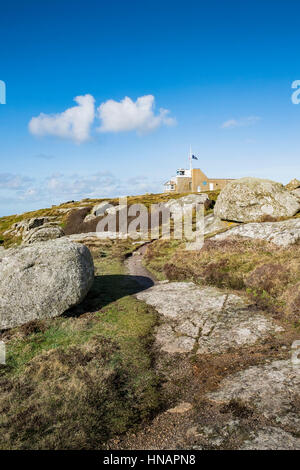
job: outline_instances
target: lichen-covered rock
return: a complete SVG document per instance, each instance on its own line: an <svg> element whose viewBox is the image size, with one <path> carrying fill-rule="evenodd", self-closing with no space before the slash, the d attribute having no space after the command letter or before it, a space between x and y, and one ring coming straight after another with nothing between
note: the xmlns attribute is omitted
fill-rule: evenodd
<svg viewBox="0 0 300 470"><path fill-rule="evenodd" d="M275 218L282 217L291 217L297 213L300 209L300 203L296 197L286 190L282 184L268 180L253 178L244 178L229 182L221 192L214 207L214 214L221 219L238 222L252 222L261 221L264 216L271 216Z"/></svg>
<svg viewBox="0 0 300 470"><path fill-rule="evenodd" d="M171 216L173 219L180 218L190 211L196 207L196 204L203 204L205 209L207 209L211 206L212 202L209 198L207 194L203 193L198 194L190 194L177 199L172 199L162 204L162 206L170 210Z"/></svg>
<svg viewBox="0 0 300 470"><path fill-rule="evenodd" d="M206 448L215 449L224 449L233 448L239 450L300 450L300 438L278 427L272 426L264 426L253 429L247 420L239 419L235 418L219 422L217 421L211 425L199 426L194 428L194 437L199 438L204 443ZM231 404L239 403L243 413L252 415L252 409L245 407L239 402L232 401ZM230 403L224 405L230 407Z"/></svg>
<svg viewBox="0 0 300 470"><path fill-rule="evenodd" d="M279 246L285 247L294 244L300 240L300 218L296 218L278 222L250 223L236 226L222 233L216 235L211 239L219 240L223 240L229 237L237 236L271 242Z"/></svg>
<svg viewBox="0 0 300 470"><path fill-rule="evenodd" d="M126 239L131 237L129 236L133 236L136 235L135 239L139 237L143 238L143 234L141 234L137 232L132 232L129 234L126 232L104 231L103 232L99 231L97 232L92 232L75 234L67 235L65 238L71 241L87 243L91 241L96 241L100 239ZM148 234L144 234L146 240L148 238Z"/></svg>
<svg viewBox="0 0 300 470"><path fill-rule="evenodd" d="M82 301L92 286L94 275L94 269L92 257L87 247L61 238L20 248L5 250L5 254L1 253L0 264L0 329L6 329L20 325L35 319L50 318L60 315L68 309Z"/></svg>
<svg viewBox="0 0 300 470"><path fill-rule="evenodd" d="M26 244L30 244L38 242L46 241L59 238L63 236L64 236L64 232L62 228L61 227L57 225L46 224L41 226L40 226L33 229L26 233L26 234L23 238L23 243Z"/></svg>
<svg viewBox="0 0 300 470"><path fill-rule="evenodd" d="M240 448L240 450L300 450L300 438L293 435L279 428L271 427L265 427L255 432L253 430L250 434L249 438L245 440L243 444Z"/></svg>
<svg viewBox="0 0 300 470"><path fill-rule="evenodd" d="M6 235L10 234L18 237L21 236L23 238L27 236L28 232L32 230L42 226L49 223L51 219L56 218L51 216L52 217L47 216L49 217L37 217L24 219L19 222L14 223L5 233L4 231L4 235Z"/></svg>
<svg viewBox="0 0 300 470"><path fill-rule="evenodd" d="M300 188L300 181L298 179L294 179L292 180L285 186L287 190L291 191L296 189L299 188Z"/></svg>
<svg viewBox="0 0 300 470"><path fill-rule="evenodd" d="M227 294L214 287L199 287L191 282L173 282L171 283L159 283L147 290L138 293L137 298L153 306L164 318L157 331L156 342L163 351L170 353L184 353L193 351L199 354L223 353L231 348L235 349L255 343L261 339L283 330L278 326L274 322L255 310L252 305L243 298L233 294Z"/></svg>
<svg viewBox="0 0 300 470"><path fill-rule="evenodd" d="M299 188L292 190L291 193L295 198L296 196L296 198L300 203L300 188Z"/></svg>
<svg viewBox="0 0 300 470"><path fill-rule="evenodd" d="M219 404L223 404L230 403L231 400L237 400L241 403L252 408L267 419L273 419L280 425L287 426L291 432L299 432L300 417L297 410L299 405L300 375L300 369L299 365L294 365L291 360L281 360L258 366L254 366L227 377L220 383L217 391L207 395L209 399Z"/></svg>
<svg viewBox="0 0 300 470"><path fill-rule="evenodd" d="M214 214L210 214L204 217L204 235L211 235L217 232L223 231L228 229L234 226L236 224L227 221L221 220L218 216L217 218ZM201 228L201 224L196 225Z"/></svg>
<svg viewBox="0 0 300 470"><path fill-rule="evenodd" d="M111 209L111 205L108 201L104 201L98 204L93 207L90 214L86 215L84 222L87 222L96 218L96 217L103 216L104 216L106 212L110 207Z"/></svg>

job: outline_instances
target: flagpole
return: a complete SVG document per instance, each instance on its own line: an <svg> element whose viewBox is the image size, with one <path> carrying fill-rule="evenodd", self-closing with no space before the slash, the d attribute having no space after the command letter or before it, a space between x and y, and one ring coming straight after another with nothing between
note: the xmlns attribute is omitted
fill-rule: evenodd
<svg viewBox="0 0 300 470"><path fill-rule="evenodd" d="M190 171L192 171L192 157L191 144L190 147L189 157L190 163Z"/></svg>

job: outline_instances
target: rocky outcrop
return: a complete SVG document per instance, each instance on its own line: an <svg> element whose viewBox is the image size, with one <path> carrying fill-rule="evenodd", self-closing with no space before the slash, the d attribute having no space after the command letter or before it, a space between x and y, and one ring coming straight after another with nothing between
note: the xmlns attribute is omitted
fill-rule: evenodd
<svg viewBox="0 0 300 470"><path fill-rule="evenodd" d="M5 329L17 326L32 320L37 319L56 317L83 300L92 285L94 276L94 269L92 257L87 247L62 239L55 240L39 243L21 248L6 250L1 253L0 264L0 329Z"/></svg>
<svg viewBox="0 0 300 470"><path fill-rule="evenodd" d="M191 194L182 197L178 199L172 199L163 204L162 205L170 210L171 217L175 219L183 216L192 209L196 207L196 204L204 204L204 208L208 209L212 205L212 201L209 198L207 194L201 193L199 194Z"/></svg>
<svg viewBox="0 0 300 470"><path fill-rule="evenodd" d="M91 232L75 234L67 235L65 238L71 241L80 242L86 243L90 241L95 241L101 239L126 239L131 237L126 233L124 232L106 231L102 231L104 232L97 231L99 232ZM136 235L136 238L140 237L142 238L141 234L136 232L132 232L130 236ZM149 235L145 234L145 239L147 239Z"/></svg>
<svg viewBox="0 0 300 470"><path fill-rule="evenodd" d="M300 450L299 426L300 420L298 410L299 404L300 366L295 366L290 359L285 360L267 361L263 364L249 367L225 378L220 382L216 391L206 394L209 404L215 411L212 419L208 423L195 427L196 435L205 446L211 449L224 449L233 448L243 450ZM232 412L232 417L226 418L226 414Z"/></svg>
<svg viewBox="0 0 300 470"><path fill-rule="evenodd" d="M63 236L64 236L64 232L62 228L60 226L51 224L46 224L39 227L37 227L33 229L28 232L27 231L24 237L23 235L23 243L26 244L30 244L38 242L46 241L59 238Z"/></svg>
<svg viewBox="0 0 300 470"><path fill-rule="evenodd" d="M221 382L217 391L209 394L209 399L218 403L228 403L232 400L238 400L245 405L255 409L259 413L266 418L275 420L279 424L288 426L291 431L295 432L299 431L300 417L297 411L297 404L300 386L300 367L293 364L291 360L281 360L272 362L259 366L254 366L230 376L226 378Z"/></svg>
<svg viewBox="0 0 300 470"><path fill-rule="evenodd" d="M300 181L298 179L294 179L292 180L285 186L287 190L291 191L296 189L299 188L300 188Z"/></svg>
<svg viewBox="0 0 300 470"><path fill-rule="evenodd" d="M296 196L296 198L300 203L300 188L299 188L292 190L291 193L295 198Z"/></svg>
<svg viewBox="0 0 300 470"><path fill-rule="evenodd" d="M216 235L211 239L219 240L223 240L229 237L237 236L266 241L271 242L279 246L285 247L293 244L300 240L300 218L296 218L294 219L290 219L285 221L277 222L251 223L239 225L230 229L225 232Z"/></svg>
<svg viewBox="0 0 300 470"><path fill-rule="evenodd" d="M199 287L191 282L157 283L151 288L137 294L137 298L151 305L162 315L164 320L157 330L156 341L161 350L170 353L185 353L193 351L199 354L223 353L230 349L237 349L245 345L250 345L276 332L282 331L281 327L277 326L274 322L255 310L252 305L243 298L236 295L225 293L215 287Z"/></svg>
<svg viewBox="0 0 300 470"><path fill-rule="evenodd" d="M249 438L245 440L243 444L240 448L240 450L300 450L300 438L296 437L290 433L287 432L279 428L269 426L261 429L256 432L252 431L250 434Z"/></svg>
<svg viewBox="0 0 300 470"><path fill-rule="evenodd" d="M89 214L85 217L84 222L87 222L96 218L96 217L103 216L105 215L107 210L111 208L111 204L107 201L104 201L94 206Z"/></svg>
<svg viewBox="0 0 300 470"><path fill-rule="evenodd" d="M40 227L51 222L51 221L56 218L51 216L52 217L39 217L23 219L22 221L14 223L9 230L5 231L3 235L12 235L17 237L22 236L23 240L27 235L31 230L32 230Z"/></svg>
<svg viewBox="0 0 300 470"><path fill-rule="evenodd" d="M238 222L253 222L260 221L266 216L270 216L274 218L283 217L293 217L300 209L300 203L296 197L284 188L282 184L267 180L255 178L244 178L228 183L221 192L214 207L214 214L221 219Z"/></svg>
<svg viewBox="0 0 300 470"><path fill-rule="evenodd" d="M234 223L226 221L221 220L221 219L213 214L210 214L204 217L204 236L205 235L211 235L217 232L227 230L235 225ZM203 227L201 224L198 224L198 227L201 228Z"/></svg>

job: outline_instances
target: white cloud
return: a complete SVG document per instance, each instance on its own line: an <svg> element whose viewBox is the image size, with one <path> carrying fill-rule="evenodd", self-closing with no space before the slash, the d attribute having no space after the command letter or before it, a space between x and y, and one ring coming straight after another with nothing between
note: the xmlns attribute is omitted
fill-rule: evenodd
<svg viewBox="0 0 300 470"><path fill-rule="evenodd" d="M175 119L168 116L169 111L160 107L159 113L155 115L154 112L154 103L155 99L153 95L146 95L138 98L135 102L130 98L126 97L119 102L113 100L109 100L101 104L98 108L99 117L101 121L100 132L112 132L131 131L135 130L139 133L145 133L155 129L162 125L170 126L175 124Z"/></svg>
<svg viewBox="0 0 300 470"><path fill-rule="evenodd" d="M63 138L69 138L73 140L77 143L83 142L89 139L90 135L90 128L95 118L94 97L88 94L75 97L74 100L78 105L70 108L61 113L49 115L42 113L37 117L32 118L29 123L29 129L32 134L40 136L47 135L57 136Z"/></svg>
<svg viewBox="0 0 300 470"><path fill-rule="evenodd" d="M229 128L236 127L238 126L238 122L234 119L230 119L232 120L228 120L223 123L222 122L221 128Z"/></svg>
<svg viewBox="0 0 300 470"><path fill-rule="evenodd" d="M131 98L126 97L119 102L111 100L102 103L97 110L101 124L97 131L104 132L108 132L137 131L140 135L151 131L162 125L170 126L175 124L176 120L169 116L169 110L160 107L158 114L154 112L155 104L155 99L153 95L146 95L138 98L135 102ZM92 95L86 94L87 95L74 97L74 100L78 105L56 114L46 114L42 113L38 116L31 119L29 123L29 129L32 134L39 136L50 135L73 140L77 143L83 142L89 139L91 127L95 118L95 100ZM51 157L41 154L38 158L50 159Z"/></svg>
<svg viewBox="0 0 300 470"><path fill-rule="evenodd" d="M4 189L9 190L16 190L14 191L22 190L27 187L33 182L33 178L25 176L15 174L7 173L0 173L0 190Z"/></svg>
<svg viewBox="0 0 300 470"><path fill-rule="evenodd" d="M228 128L245 127L252 125L261 120L261 118L257 116L251 116L247 117L239 119L231 119L226 121L222 123L221 128L228 129Z"/></svg>
<svg viewBox="0 0 300 470"><path fill-rule="evenodd" d="M21 175L4 173L0 175L0 213L6 213L11 206L10 212L14 214L17 208L23 212L27 211L30 209L46 207L55 204L71 199L80 200L84 198L93 198L116 197L126 195L143 194L147 192L162 192L162 179L158 177L154 178L142 175L134 177L122 179L106 171L84 175L75 174L67 175L60 173L55 173L43 178L32 178Z"/></svg>

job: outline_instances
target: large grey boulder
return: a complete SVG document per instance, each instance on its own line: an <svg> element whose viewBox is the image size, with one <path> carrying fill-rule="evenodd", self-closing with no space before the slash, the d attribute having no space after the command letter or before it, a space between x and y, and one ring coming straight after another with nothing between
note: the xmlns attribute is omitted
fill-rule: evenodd
<svg viewBox="0 0 300 470"><path fill-rule="evenodd" d="M250 222L261 221L264 216L271 216L275 218L282 217L291 217L297 213L300 209L300 202L295 196L285 189L282 184L268 180L253 178L244 178L232 181L221 191L214 208L214 214L221 219L239 222Z"/></svg>
<svg viewBox="0 0 300 470"><path fill-rule="evenodd" d="M68 309L82 301L93 284L94 274L93 259L87 247L61 238L20 248L7 250L1 253L0 262L0 329L6 329L20 325L32 320L55 317L60 315Z"/></svg>
<svg viewBox="0 0 300 470"><path fill-rule="evenodd" d="M300 450L300 438L292 434L287 432L282 429L271 426L267 426L255 432L255 431L250 432L250 439L245 440L240 450Z"/></svg>

